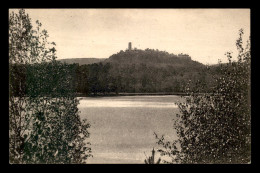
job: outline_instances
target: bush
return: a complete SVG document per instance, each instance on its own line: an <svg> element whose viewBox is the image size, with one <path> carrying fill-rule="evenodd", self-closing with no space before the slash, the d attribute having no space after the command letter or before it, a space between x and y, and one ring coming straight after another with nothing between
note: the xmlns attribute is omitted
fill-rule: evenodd
<svg viewBox="0 0 260 173"><path fill-rule="evenodd" d="M243 30L240 30L238 39L236 43L238 51L238 56L237 61L232 61L232 57L230 53L226 53L229 61L227 64L219 64L221 71L221 75L216 78L216 85L212 88L212 93L200 94L200 87L195 91L191 91L188 85L186 90L189 95L183 103L178 103L180 113L174 123L174 127L177 133L178 139L171 142L165 140L163 136L159 138L156 134L157 142L163 148L158 151L162 153L161 155L170 157L170 161L163 160L167 163L251 163L251 114L250 91L250 67L251 61L250 48L250 44L249 40L245 49L242 47L242 40Z"/></svg>

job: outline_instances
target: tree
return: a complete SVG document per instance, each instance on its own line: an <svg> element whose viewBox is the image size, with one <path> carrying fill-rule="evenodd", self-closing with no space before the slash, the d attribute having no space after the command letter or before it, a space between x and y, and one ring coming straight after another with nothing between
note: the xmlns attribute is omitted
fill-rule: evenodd
<svg viewBox="0 0 260 173"><path fill-rule="evenodd" d="M58 63L56 59L54 44L47 41L48 35L46 30L41 30L41 23L36 21L37 29L33 29L31 20L24 10L19 10L18 14L12 12L9 16L9 73L10 75L9 86L9 148L10 154L9 159L10 163L84 163L90 155L91 148L87 147L86 138L90 137L87 130L90 126L86 120L80 121L79 112L77 107L78 101L75 96L73 76L75 72L74 66Z"/></svg>
<svg viewBox="0 0 260 173"><path fill-rule="evenodd" d="M41 61L47 61L55 58L55 49L47 47L51 45L45 40L48 36L46 30L40 30L41 24L39 21L36 22L37 26L37 30L34 30L32 25L31 20L24 10L19 10L18 14L11 12L9 16L9 81L9 135L10 163L21 163L23 152L24 139L22 135L26 130L29 124L30 115L29 114L30 107L29 104L29 98L25 96L25 91L23 83L26 79L26 64L33 63Z"/></svg>
<svg viewBox="0 0 260 173"><path fill-rule="evenodd" d="M177 114L176 119L174 122L174 127L177 133L178 139L171 142L166 140L163 136L159 138L156 134L157 142L163 148L158 151L164 156L169 156L170 160L163 160L167 163L251 163L251 121L250 84L250 66L251 62L250 47L250 42L248 41L246 49L242 47L242 40L243 30L240 30L238 39L236 43L238 51L238 56L237 61L233 61L230 53L226 53L229 61L227 64L219 64L222 73L216 77L216 84L212 90L213 93L199 94L201 88L191 91L188 85L187 90L189 96L185 98L185 102L177 103L181 114Z"/></svg>

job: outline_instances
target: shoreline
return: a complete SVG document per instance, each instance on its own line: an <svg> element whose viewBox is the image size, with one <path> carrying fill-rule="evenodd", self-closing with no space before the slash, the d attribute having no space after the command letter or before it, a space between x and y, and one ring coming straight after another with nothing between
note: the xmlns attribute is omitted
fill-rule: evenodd
<svg viewBox="0 0 260 173"><path fill-rule="evenodd" d="M79 97L107 97L116 96L114 97L119 96L149 96L164 95L172 95L183 96L187 96L187 94L185 93L175 93L171 92L167 93L165 92L161 92L159 93L121 93L115 94L117 93L111 93L107 94L99 93L94 95L94 94L89 95L81 93L77 93L76 96Z"/></svg>

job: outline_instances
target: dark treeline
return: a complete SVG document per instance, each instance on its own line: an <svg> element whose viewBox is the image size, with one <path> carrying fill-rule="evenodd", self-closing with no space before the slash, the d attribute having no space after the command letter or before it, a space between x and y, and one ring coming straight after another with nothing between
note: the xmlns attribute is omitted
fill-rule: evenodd
<svg viewBox="0 0 260 173"><path fill-rule="evenodd" d="M200 80L206 91L210 90L211 82L208 81L212 80L210 72L207 72L207 69L198 69L197 72L188 69L167 67L162 68L154 67L150 67L145 64L141 64L137 65L133 64L124 66L124 68L109 63L105 64L100 63L98 64L92 64L88 65L76 66L76 73L77 78L76 83L76 89L78 93L92 94L103 93L103 94L124 92L129 93L137 93L141 92L145 93L168 92L183 92L183 87L190 81L195 85L195 81Z"/></svg>
<svg viewBox="0 0 260 173"><path fill-rule="evenodd" d="M198 82L199 83L201 91L205 92L209 92L214 84L213 76L218 73L218 67L207 68L207 67L190 60L183 64L177 63L159 63L155 64L135 63L121 63L118 59L114 61L90 64L86 65L72 64L67 64L65 68L69 68L71 73L73 86L67 86L74 89L78 94L88 96L117 94L120 93L153 93L166 92L179 93L183 92L185 86L189 83L189 87L198 87ZM20 80L20 81L10 81L17 83L13 86L24 88L24 93L31 88L26 87L27 83L30 82L30 73L33 73L33 68L40 68L41 64L29 65L25 68L20 68L25 65L16 65L12 68L16 69L12 75L18 75ZM57 83L60 83L57 73L50 68L48 72ZM34 86L40 88L41 84L34 85L30 85L27 86ZM42 64L42 68L48 68L50 67ZM26 69L28 70L21 70Z"/></svg>
<svg viewBox="0 0 260 173"><path fill-rule="evenodd" d="M9 69L13 72L9 74L9 82L12 87L12 90L10 90L10 96L27 97L27 96L32 97L39 97L43 96L56 97L64 96L64 92L68 96L72 95L75 91L75 68L73 65L65 64L55 61L47 62L31 64L17 64L9 65Z"/></svg>

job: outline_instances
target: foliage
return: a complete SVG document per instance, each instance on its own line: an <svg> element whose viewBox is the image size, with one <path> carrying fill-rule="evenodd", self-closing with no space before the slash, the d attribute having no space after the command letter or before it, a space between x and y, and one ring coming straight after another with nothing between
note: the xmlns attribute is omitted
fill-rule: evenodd
<svg viewBox="0 0 260 173"><path fill-rule="evenodd" d="M24 162L29 163L84 163L90 155L91 151L85 140L90 136L87 130L90 126L86 121L87 120L80 121L79 112L77 107L78 101L75 96L72 82L74 77L73 75L74 67L70 65L58 63L54 61L55 62L47 63L35 64L27 67L27 82L26 93L31 99L30 105L38 109L32 112L33 116L31 121L32 125L30 130L33 131L25 138L24 157Z"/></svg>
<svg viewBox="0 0 260 173"><path fill-rule="evenodd" d="M10 163L84 163L89 156L91 151L86 140L89 136L88 129L90 126L86 120L80 121L79 112L77 107L78 101L75 96L74 85L75 70L74 66L59 63L56 61L55 48L49 45L56 45L47 41L48 35L46 30L41 30L41 23L37 21L37 25L36 30L34 30L29 17L24 10L19 10L18 14L12 12L9 17L9 88L9 154Z"/></svg>
<svg viewBox="0 0 260 173"><path fill-rule="evenodd" d="M176 67L170 66L162 67L150 66L143 63L139 64L131 64L119 65L112 63L100 63L96 64L93 64L77 66L77 70L75 88L79 93L84 93L88 95L97 94L105 94L122 92L131 93L135 93L142 92L146 93L167 92L183 92L183 86L191 80L192 81L200 80L205 86L205 90L202 92L205 92L211 88L214 84L212 74L215 74L215 70L210 70L213 72L207 72L205 67L203 66L199 68L190 68L190 66L182 67ZM195 83L191 83L191 87L195 87Z"/></svg>
<svg viewBox="0 0 260 173"><path fill-rule="evenodd" d="M37 19L36 24L36 29L34 29L30 19L29 15L24 12L26 11L22 9L17 13L11 12L9 15L9 64L18 63L33 63L47 61L56 59L55 51L56 52L54 41L51 43L46 40L49 36L46 30L40 28L42 25Z"/></svg>
<svg viewBox="0 0 260 173"><path fill-rule="evenodd" d="M163 136L159 138L156 134L157 142L163 148L158 151L162 153L161 155L170 157L170 161L164 161L167 163L251 163L251 121L250 84L250 67L251 61L250 48L250 44L249 40L245 49L242 47L242 40L243 30L240 30L238 39L236 43L239 55L237 61L233 61L230 53L227 53L229 63L225 64L220 64L221 74L220 76L216 77L216 86L212 89L212 93L202 94L197 94L201 91L198 87L195 91L187 87L188 96L183 103L178 103L180 113L174 123L174 127L177 133L178 139L171 142L166 140Z"/></svg>

